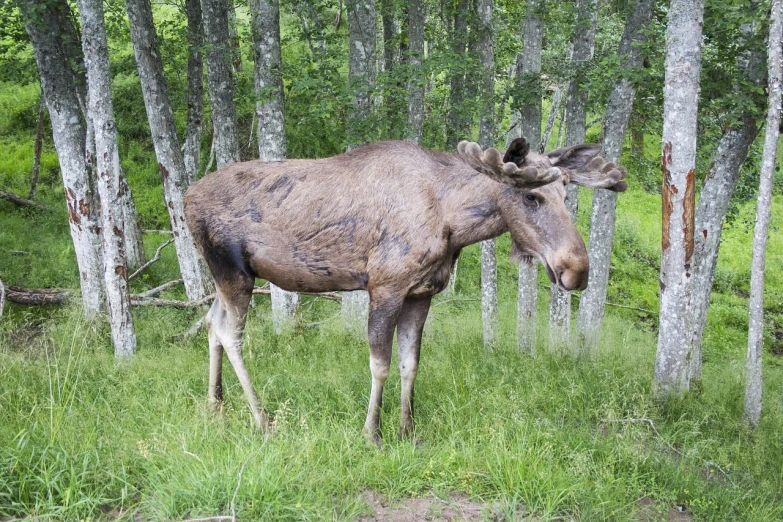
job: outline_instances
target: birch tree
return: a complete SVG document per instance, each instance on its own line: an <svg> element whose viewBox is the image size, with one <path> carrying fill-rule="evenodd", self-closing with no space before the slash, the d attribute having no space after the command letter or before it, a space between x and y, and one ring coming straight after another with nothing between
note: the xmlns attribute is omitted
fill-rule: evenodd
<svg viewBox="0 0 783 522"><path fill-rule="evenodd" d="M183 197L186 186L185 166L174 122L174 117L166 86L161 58L149 0L127 0L126 4L130 25L130 31L136 60L150 129L162 179L164 195L169 214L180 269L188 299L198 299L207 294L211 284L204 265L201 261L193 243L191 234L185 222Z"/></svg>
<svg viewBox="0 0 783 522"><path fill-rule="evenodd" d="M515 136L509 135L507 147L514 137L526 137L531 149L536 151L540 148L542 111L541 90L541 57L543 34L541 16L542 0L532 0L527 5L523 30L523 48L516 58L516 66L514 100L515 108L514 115L518 117L518 131ZM520 350L531 354L535 354L537 331L538 272L538 265L534 259L527 262L521 262L519 266L517 314L517 341Z"/></svg>
<svg viewBox="0 0 783 522"><path fill-rule="evenodd" d="M256 112L258 121L257 133L260 161L277 161L286 158L286 140L284 114L284 100L281 70L280 28L279 21L279 0L250 0L251 24L255 61ZM275 331L279 334L292 323L299 304L299 297L297 293L285 291L271 283L272 318Z"/></svg>
<svg viewBox="0 0 783 522"><path fill-rule="evenodd" d="M90 180L94 179L94 170L96 166L95 137L94 126L88 110L88 98L85 60L76 20L67 1L57 1L50 4L56 13L58 25L61 31L61 43L63 51L73 73L77 96L84 119L86 133L85 138L85 155ZM144 253L142 233L139 225L137 213L125 172L120 165L119 183L120 187L120 207L123 211L116 216L125 238L126 265L132 269L141 266L144 262Z"/></svg>
<svg viewBox="0 0 783 522"><path fill-rule="evenodd" d="M700 382L702 374L702 342L707 319L708 309L720 245L721 236L730 201L739 180L741 169L749 150L759 131L759 114L763 114L763 109L752 102L741 105L743 109L737 120L730 125L723 135L713 156L711 166L705 177L695 215L695 240L692 268L693 293L692 298L692 309L693 317L689 376L691 383ZM748 45L752 41L759 41L759 47L753 46L739 58L741 76L733 87L734 93L738 95L747 90L747 85L761 87L764 80L764 54L760 39L756 38L756 23L747 22L741 25L742 45ZM751 11L756 12L760 7L759 2L754 0L751 4Z"/></svg>
<svg viewBox="0 0 783 522"><path fill-rule="evenodd" d="M749 325L744 418L753 426L758 425L762 407L762 361L764 312L763 307L766 247L770 215L773 176L775 167L781 117L781 84L783 73L783 50L781 46L781 36L783 32L783 5L780 0L773 0L771 13L770 32L768 43L768 107L765 138L757 206L757 213L754 231L749 307Z"/></svg>
<svg viewBox="0 0 783 522"><path fill-rule="evenodd" d="M468 0L457 0L453 16L453 24L451 34L451 51L454 64L451 68L451 73L449 99L449 110L447 115L446 136L446 149L452 151L456 150L458 142L467 136L470 125L470 118L465 112L466 90L466 73L468 22L467 24L469 4Z"/></svg>
<svg viewBox="0 0 783 522"><path fill-rule="evenodd" d="M111 95L111 79L102 0L80 0L79 5L82 24L82 38L88 85L89 114L94 126L96 151L97 183L101 201L100 209L102 229L103 269L107 306L109 314L115 357L126 357L136 354L136 337L130 309L130 302L125 255L125 243L122 228L123 209L122 204L122 187L120 181L120 165L116 126Z"/></svg>
<svg viewBox="0 0 783 522"><path fill-rule="evenodd" d="M590 269L588 286L581 296L577 322L578 343L587 354L593 352L598 347L606 300L615 224L617 193L603 189L594 189L592 213L588 251ZM642 55L640 46L645 40L645 31L650 23L654 5L653 0L639 0L631 5L619 49L622 70L615 81L605 109L602 155L607 162L620 163L623 143L635 96L635 86L626 74L642 65Z"/></svg>
<svg viewBox="0 0 783 522"><path fill-rule="evenodd" d="M480 58L480 113L479 142L483 149L495 146L494 129L494 58L492 25L493 11L493 5L492 0L477 0L478 26L478 40L476 45ZM494 238L481 242L481 277L482 299L482 316L484 345L490 347L496 344L499 332L497 281L496 243Z"/></svg>
<svg viewBox="0 0 783 522"><path fill-rule="evenodd" d="M69 226L80 275L81 296L85 317L91 318L100 311L102 299L101 253L97 196L94 192L89 168L85 160L86 132L73 72L69 66L68 59L60 43L63 37L54 5L33 0L23 0L19 6L33 49L40 78L42 91L46 101L52 126L52 134L60 165L69 217Z"/></svg>
<svg viewBox="0 0 783 522"><path fill-rule="evenodd" d="M702 0L672 0L667 23L662 148L662 255L661 259L659 332L654 374L654 392L658 398L681 396L689 389L688 366L690 335L691 266L694 243L695 178L694 174L697 137L697 117L701 63L702 22L704 5Z"/></svg>
<svg viewBox="0 0 783 522"><path fill-rule="evenodd" d="M349 78L354 109L348 121L348 150L366 142L366 129L364 124L372 112L373 101L372 90L375 82L377 19L376 4L375 0L346 0L349 31ZM343 292L342 305L342 318L347 328L358 336L365 336L367 328L369 297L366 291Z"/></svg>
<svg viewBox="0 0 783 522"><path fill-rule="evenodd" d="M585 143L586 109L587 91L579 85L593 57L596 19L597 15L597 0L578 0L576 5L577 13L574 35L572 61L572 78L570 82L566 99L565 119L567 123L566 127L565 146L571 146ZM571 332L571 293L561 289L552 283L550 306L550 347L559 348L569 343ZM575 221L578 208L578 185L569 183L566 188L567 194L566 205L571 217Z"/></svg>
<svg viewBox="0 0 783 522"><path fill-rule="evenodd" d="M423 0L410 0L407 11L408 45L408 68L410 72L408 115L408 140L416 143L420 142L423 130L424 112L424 79L421 71L424 53L424 34L426 15L426 9Z"/></svg>
<svg viewBox="0 0 783 522"><path fill-rule="evenodd" d="M209 95L212 108L213 138L215 145L215 152L218 169L239 160L239 148L237 136L236 113L234 95L228 15L230 0L203 0L202 5L203 26L205 41L207 45L207 71Z"/></svg>
<svg viewBox="0 0 783 522"><path fill-rule="evenodd" d="M187 70L187 122L183 155L187 187L197 180L200 165L200 155L203 121L203 55L202 48L203 42L202 13L200 0L185 0L185 13L187 20L187 35L188 47Z"/></svg>

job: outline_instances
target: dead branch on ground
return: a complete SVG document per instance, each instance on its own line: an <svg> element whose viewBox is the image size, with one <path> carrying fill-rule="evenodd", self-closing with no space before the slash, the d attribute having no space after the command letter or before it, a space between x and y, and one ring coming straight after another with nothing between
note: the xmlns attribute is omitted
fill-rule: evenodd
<svg viewBox="0 0 783 522"><path fill-rule="evenodd" d="M49 210L49 207L9 192L0 191L0 198L8 200L16 204L16 205L33 208L39 210Z"/></svg>
<svg viewBox="0 0 783 522"><path fill-rule="evenodd" d="M166 290L173 287L184 283L182 279L177 279L163 284L151 289L138 294L132 294L131 298L132 297L139 298L148 298L153 297Z"/></svg>
<svg viewBox="0 0 783 522"><path fill-rule="evenodd" d="M42 305L51 304L62 305L69 301L71 297L68 290L64 289L45 289L27 288L9 285L5 285L6 300L17 304L30 305Z"/></svg>
<svg viewBox="0 0 783 522"><path fill-rule="evenodd" d="M174 239L170 239L158 247L155 253L154 257L145 263L138 269L129 276L127 280L129 281L138 276L141 272L160 259L160 254L163 248L174 242Z"/></svg>

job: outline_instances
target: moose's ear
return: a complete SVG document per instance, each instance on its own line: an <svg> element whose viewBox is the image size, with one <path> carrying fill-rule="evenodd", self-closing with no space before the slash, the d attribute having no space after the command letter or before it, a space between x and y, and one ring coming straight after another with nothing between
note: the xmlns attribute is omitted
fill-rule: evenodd
<svg viewBox="0 0 783 522"><path fill-rule="evenodd" d="M601 148L601 144L582 144L569 147L562 148L551 151L546 154L554 166L578 171L584 169L592 159L599 155Z"/></svg>
<svg viewBox="0 0 783 522"><path fill-rule="evenodd" d="M523 137L514 139L508 148L503 158L503 163L515 163L519 168L523 166L526 157L529 152L530 148L529 144L525 138Z"/></svg>

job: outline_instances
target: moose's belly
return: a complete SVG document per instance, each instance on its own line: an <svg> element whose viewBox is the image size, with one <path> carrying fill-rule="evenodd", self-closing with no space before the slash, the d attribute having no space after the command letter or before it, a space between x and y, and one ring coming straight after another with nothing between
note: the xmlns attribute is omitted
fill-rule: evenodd
<svg viewBox="0 0 783 522"><path fill-rule="evenodd" d="M425 274L408 292L408 296L416 298L420 298L432 296L443 291L447 287L454 264L455 264L460 252L456 251L452 255L447 257L440 263L434 265L432 269Z"/></svg>

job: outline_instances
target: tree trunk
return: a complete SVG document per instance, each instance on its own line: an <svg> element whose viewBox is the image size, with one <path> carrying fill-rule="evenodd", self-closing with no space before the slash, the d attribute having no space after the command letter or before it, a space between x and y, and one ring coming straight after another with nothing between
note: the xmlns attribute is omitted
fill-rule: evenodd
<svg viewBox="0 0 783 522"><path fill-rule="evenodd" d="M480 98L481 102L480 113L480 131L479 142L483 149L495 146L494 129L494 59L492 21L493 13L493 5L492 0L478 0L477 4L478 24L478 40L476 45L480 56ZM481 263L482 315L484 346L491 347L497 343L499 335L498 303L497 294L497 267L495 238L481 242Z"/></svg>
<svg viewBox="0 0 783 522"><path fill-rule="evenodd" d="M544 131L538 151L542 154L547 147L553 131L555 122L559 111L563 95L563 89L559 85L555 91Z"/></svg>
<svg viewBox="0 0 783 522"><path fill-rule="evenodd" d="M400 30L399 23L395 15L396 8L394 0L381 0L381 14L383 34L384 51L382 67L385 72L390 72L400 61L400 48L396 43Z"/></svg>
<svg viewBox="0 0 783 522"><path fill-rule="evenodd" d="M279 10L278 0L250 0L251 26L254 50L255 64L256 113L258 118L258 126L257 130L259 154L260 161L278 161L286 158L286 140L284 116L284 99L281 69L281 60ZM299 303L299 294L292 292L287 292L271 284L272 318L275 331L279 334L292 325Z"/></svg>
<svg viewBox="0 0 783 522"><path fill-rule="evenodd" d="M184 159L187 187L197 180L200 166L200 153L203 124L203 56L202 49L203 41L201 0L186 0L185 4L188 32L187 90L187 121L184 151Z"/></svg>
<svg viewBox="0 0 783 522"><path fill-rule="evenodd" d="M597 11L597 0L578 0L576 5L577 13L572 56L573 76L570 82L566 102L565 118L567 122L566 129L565 146L581 145L585 140L587 90L580 87L580 82L585 76L594 52L594 42ZM555 285L551 285L550 316L550 344L552 348L558 349L570 343L571 329L571 292L562 290ZM566 205L573 221L575 222L578 208L578 185L570 184L566 186L567 196Z"/></svg>
<svg viewBox="0 0 783 522"><path fill-rule="evenodd" d="M578 343L587 355L593 353L598 348L606 300L615 224L617 193L597 188L594 192L588 252L590 270L588 287L581 296L577 321ZM635 96L635 86L626 76L616 79L605 109L602 155L607 162L620 163L623 143ZM653 0L638 0L631 8L620 44L621 67L626 70L634 70L642 65L641 45L645 40L645 31L651 20L654 4Z"/></svg>
<svg viewBox="0 0 783 522"><path fill-rule="evenodd" d="M40 77L43 95L46 99L53 131L53 139L58 155L69 215L69 224L80 275L82 301L85 317L92 317L101 310L101 264L100 235L97 211L97 197L94 193L85 158L86 134L73 74L60 42L62 38L56 7L50 4L41 4L34 0L25 0L19 5L33 48Z"/></svg>
<svg viewBox="0 0 783 522"><path fill-rule="evenodd" d="M752 426L758 426L762 405L763 302L766 246L768 235L773 178L775 166L780 123L782 66L783 50L781 46L781 35L783 31L783 7L780 0L773 0L771 13L770 32L768 43L768 67L769 95L765 142L764 146L754 234L749 307L749 326L744 417Z"/></svg>
<svg viewBox="0 0 783 522"><path fill-rule="evenodd" d="M695 244L692 267L692 281L693 286L692 305L693 318L689 378L692 383L700 382L702 374L702 344L723 225L731 198L740 176L740 172L749 150L759 131L757 117L751 108L743 111L738 123L729 127L722 137L713 157L712 165L706 176L696 210L695 221ZM760 88L763 84L765 56L762 47L750 50L738 61L743 74L743 80ZM745 42L752 41L756 27L750 22L741 26ZM751 11L755 12L759 7L758 1L751 3ZM735 84L735 91L741 90L741 85Z"/></svg>
<svg viewBox="0 0 783 522"><path fill-rule="evenodd" d="M451 69L449 101L449 111L447 115L446 142L446 150L455 151L459 141L468 137L471 120L470 116L471 112L466 110L466 53L468 26L467 21L469 6L469 0L457 0L454 12L454 22L451 38L452 53L455 64Z"/></svg>
<svg viewBox="0 0 783 522"><path fill-rule="evenodd" d="M139 73L146 110L163 183L164 195L168 210L178 258L179 265L188 298L192 300L201 298L208 293L211 286L206 270L197 253L189 230L185 222L183 201L185 181L185 167L174 122L174 117L167 91L161 58L149 0L128 0L126 4L130 23L130 31Z"/></svg>
<svg viewBox="0 0 783 522"><path fill-rule="evenodd" d="M426 10L423 0L411 0L408 6L407 14L408 36L408 70L410 70L408 116L408 140L418 144L422 138L424 115L424 89L425 77L422 70L422 66L424 54L424 36L426 16Z"/></svg>
<svg viewBox="0 0 783 522"><path fill-rule="evenodd" d="M39 104L39 108L36 131L34 150L34 162L31 177L30 191L28 197L32 200L36 196L40 170L40 161L42 152L43 140L43 130L46 111L46 101L42 91Z"/></svg>
<svg viewBox="0 0 783 522"><path fill-rule="evenodd" d="M238 73L242 71L242 60L240 40L237 23L235 5L233 0L226 0L227 17L229 36L231 47L231 59L233 72Z"/></svg>
<svg viewBox="0 0 783 522"><path fill-rule="evenodd" d="M541 0L531 0L526 10L523 32L523 50L517 55L515 80L517 97L514 114L518 113L519 123L517 137L526 137L532 151L539 151L541 139L542 102L541 97L541 57L542 45ZM538 269L538 263L532 259L528 262L521 262L519 266L517 314L517 336L518 346L521 351L532 354L536 352L537 332Z"/></svg>
<svg viewBox="0 0 783 522"><path fill-rule="evenodd" d="M346 6L348 15L349 37L349 78L353 101L354 110L348 121L348 150L366 142L369 130L366 125L372 110L372 93L375 81L375 76L377 21L375 0L346 0ZM367 331L369 296L366 291L344 292L342 302L342 318L348 330L359 336L365 336Z"/></svg>
<svg viewBox="0 0 783 522"><path fill-rule="evenodd" d="M117 137L111 94L111 79L102 0L80 0L79 5L82 23L84 54L88 83L89 113L94 125L96 150L97 184L101 200L101 212L104 279L115 357L125 357L134 355L136 350L136 337L131 313L125 254L125 243L122 228L123 209L122 204L122 186L120 182L120 164Z"/></svg>
<svg viewBox="0 0 783 522"><path fill-rule="evenodd" d="M664 98L664 119L662 139L662 163L663 177L662 200L662 249L660 286L661 292L659 333L653 384L655 395L660 398L682 396L689 388L688 375L690 332L691 265L694 243L695 178L694 174L697 137L697 114L699 94L703 8L703 0L672 0L667 27Z"/></svg>
<svg viewBox="0 0 783 522"><path fill-rule="evenodd" d="M85 60L76 20L70 7L66 2L57 2L52 5L56 12L58 23L61 29L61 44L71 69L73 76L80 107L86 125L85 148L87 167L90 171L89 178L94 183L94 173L96 159L95 150L95 134L92 120L88 114L88 107L87 82ZM124 211L116 216L125 236L126 248L126 263L129 268L141 266L144 262L143 237L138 221L136 208L132 198L132 193L128 185L126 174L120 165L121 207ZM98 197L98 193L93 187L94 195Z"/></svg>
<svg viewBox="0 0 783 522"><path fill-rule="evenodd" d="M229 35L228 10L228 0L203 0L203 27L207 50L207 70L209 93L212 108L213 136L218 168L240 160L236 126L236 114L231 59L231 43Z"/></svg>
<svg viewBox="0 0 783 522"><path fill-rule="evenodd" d="M139 224L138 215L124 169L119 165L119 204L122 211L121 215L115 216L115 219L119 219L123 232L125 240L125 254L126 266L131 270L136 269L145 263L145 257L142 232Z"/></svg>

